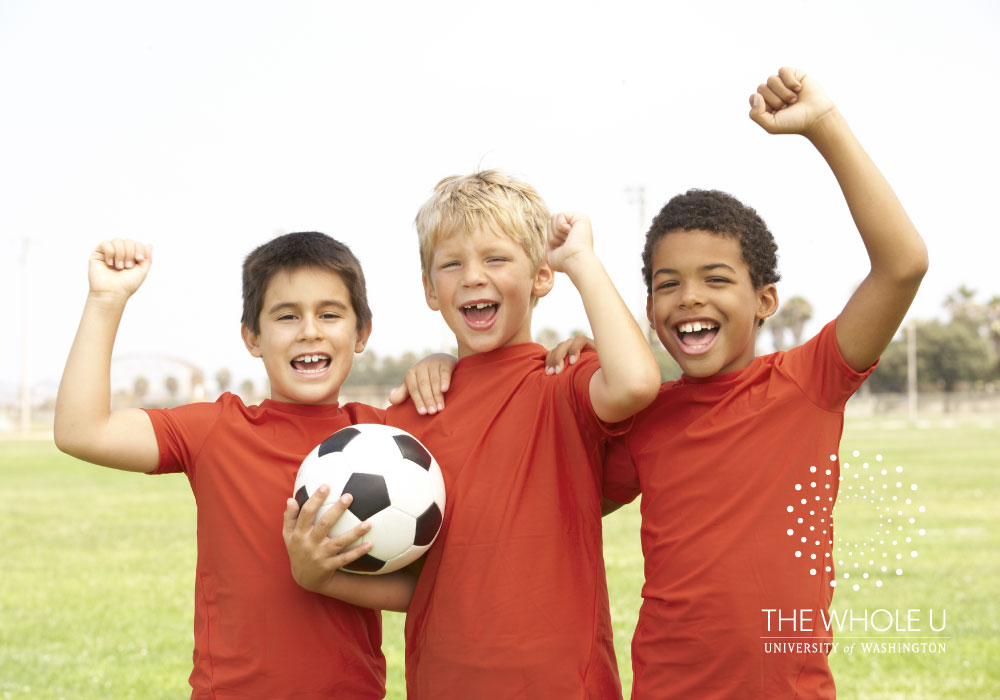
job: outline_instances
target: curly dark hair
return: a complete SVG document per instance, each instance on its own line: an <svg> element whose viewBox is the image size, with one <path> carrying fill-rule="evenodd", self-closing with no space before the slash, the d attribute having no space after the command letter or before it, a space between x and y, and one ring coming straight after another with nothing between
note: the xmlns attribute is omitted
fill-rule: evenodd
<svg viewBox="0 0 1000 700"><path fill-rule="evenodd" d="M652 255L654 247L662 237L674 231L704 230L736 238L740 246L742 259L748 266L752 282L755 288L778 282L780 278L777 268L777 246L771 233L762 219L753 208L747 206L728 193L716 190L689 189L686 193L675 196L668 201L654 219L647 234L642 256L643 265L642 272L647 289L647 293L651 293Z"/></svg>

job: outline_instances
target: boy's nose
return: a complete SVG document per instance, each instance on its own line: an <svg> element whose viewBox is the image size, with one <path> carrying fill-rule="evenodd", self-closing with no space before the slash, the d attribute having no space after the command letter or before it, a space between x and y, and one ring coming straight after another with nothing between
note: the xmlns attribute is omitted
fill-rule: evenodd
<svg viewBox="0 0 1000 700"><path fill-rule="evenodd" d="M305 315L303 318L299 328L300 336L305 339L314 339L320 337L321 335L320 325L315 318L310 315Z"/></svg>
<svg viewBox="0 0 1000 700"><path fill-rule="evenodd" d="M699 290L692 285L686 285L682 290L680 300L680 304L682 307L689 308L702 305L703 304L703 300Z"/></svg>
<svg viewBox="0 0 1000 700"><path fill-rule="evenodd" d="M469 287L485 284L486 278L484 271L481 265L474 263L465 266L462 281L463 285Z"/></svg>

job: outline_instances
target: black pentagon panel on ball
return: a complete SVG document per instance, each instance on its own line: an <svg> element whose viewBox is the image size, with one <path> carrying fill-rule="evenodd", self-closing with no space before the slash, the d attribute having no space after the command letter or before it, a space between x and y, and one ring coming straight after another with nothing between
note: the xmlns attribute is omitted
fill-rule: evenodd
<svg viewBox="0 0 1000 700"><path fill-rule="evenodd" d="M300 509L305 505L310 496L305 486L301 486L298 490L295 495L295 499L299 505Z"/></svg>
<svg viewBox="0 0 1000 700"><path fill-rule="evenodd" d="M385 562L374 557L369 554L364 554L352 563L342 567L344 570L362 573L373 573L378 571L385 566Z"/></svg>
<svg viewBox="0 0 1000 700"><path fill-rule="evenodd" d="M432 459L430 455L422 445L412 436L399 434L392 437L396 443L403 457L419 465L425 470L429 469Z"/></svg>
<svg viewBox="0 0 1000 700"><path fill-rule="evenodd" d="M361 433L358 429L349 427L340 430L329 437L319 446L318 455L320 457L333 452L340 452L356 437Z"/></svg>
<svg viewBox="0 0 1000 700"><path fill-rule="evenodd" d="M348 509L358 518L363 521L390 506L391 502L384 477L380 475L356 472L351 475L342 490L342 494L350 493L354 498Z"/></svg>
<svg viewBox="0 0 1000 700"><path fill-rule="evenodd" d="M428 545L432 542L438 531L442 522L442 514L436 503L432 503L417 519L414 540L414 544L418 546L424 546Z"/></svg>

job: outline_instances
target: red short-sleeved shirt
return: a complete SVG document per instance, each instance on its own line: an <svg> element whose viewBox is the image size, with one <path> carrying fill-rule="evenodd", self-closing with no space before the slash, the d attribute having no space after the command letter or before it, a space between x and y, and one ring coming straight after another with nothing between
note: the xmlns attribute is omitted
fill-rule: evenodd
<svg viewBox="0 0 1000 700"><path fill-rule="evenodd" d="M385 661L381 651L381 622L379 613L305 591L293 580L278 522L303 457L337 429L359 422L382 422L381 413L364 405L300 405L266 400L259 406L245 406L237 396L226 393L214 403L193 404L165 410L148 410L159 444L160 460L156 473L185 472L197 501L198 555L195 588L195 629L194 668L191 675L192 698L273 700L284 697L299 700L383 698L385 693Z"/></svg>
<svg viewBox="0 0 1000 700"><path fill-rule="evenodd" d="M831 638L818 621L812 633L778 630L774 612L769 624L767 610L810 610L817 621L831 603L834 574L831 547L833 532L831 516L839 485L838 451L846 402L872 370L858 374L841 358L832 321L815 338L792 350L757 358L745 369L701 379L686 378L664 384L656 401L636 417L632 431L609 450L606 472L608 495L624 503L642 491L642 546L645 559L644 601L633 640L634 700L738 698L761 700L788 698L834 698L835 692L825 653L765 653L766 636L791 635L820 649Z"/></svg>
<svg viewBox="0 0 1000 700"><path fill-rule="evenodd" d="M601 439L607 434L589 402L589 383L598 366L595 353L585 353L577 363L555 377L544 375L545 349L535 344L520 344L460 359L455 369L445 411L433 416L418 416L411 403L388 409L386 422L412 432L429 448L442 468L447 490L447 505L441 532L427 556L406 617L407 689L410 700L564 698L620 698L621 692L614 652L602 551L601 520Z"/></svg>

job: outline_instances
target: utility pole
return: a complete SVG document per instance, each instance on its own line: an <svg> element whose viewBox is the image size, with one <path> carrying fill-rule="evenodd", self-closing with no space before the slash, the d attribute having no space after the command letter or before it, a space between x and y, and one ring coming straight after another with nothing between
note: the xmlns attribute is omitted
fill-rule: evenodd
<svg viewBox="0 0 1000 700"><path fill-rule="evenodd" d="M911 321L906 327L907 345L907 396L908 418L911 425L916 424L918 415L917 394L917 384L916 325L915 321Z"/></svg>
<svg viewBox="0 0 1000 700"><path fill-rule="evenodd" d="M31 422L30 410L31 406L28 370L28 312L30 295L28 291L28 257L29 239L25 238L23 242L21 260L21 283L20 287L22 296L21 310L21 357L20 416L20 431L27 434L30 430Z"/></svg>
<svg viewBox="0 0 1000 700"><path fill-rule="evenodd" d="M647 223L646 218L646 209L645 188L644 184L624 188L630 203L636 205L638 210L639 251L643 250L645 243L645 236ZM648 342L652 342L650 324L644 312L646 301L645 286L642 282L638 295L638 299L640 312L636 317L639 326Z"/></svg>

